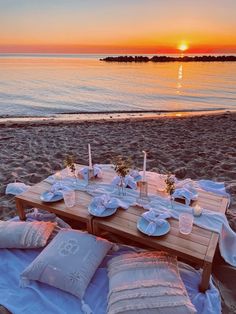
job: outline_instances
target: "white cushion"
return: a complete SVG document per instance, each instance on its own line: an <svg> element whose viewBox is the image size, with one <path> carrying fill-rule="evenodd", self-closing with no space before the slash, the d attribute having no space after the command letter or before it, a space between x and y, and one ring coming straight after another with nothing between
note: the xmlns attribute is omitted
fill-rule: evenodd
<svg viewBox="0 0 236 314"><path fill-rule="evenodd" d="M33 222L24 222L18 221L20 222L10 221L0 221L0 248L35 248L42 247L46 245L49 237L53 231L57 223L47 222L42 222L37 221Z"/></svg>
<svg viewBox="0 0 236 314"><path fill-rule="evenodd" d="M178 272L177 261L175 257L171 256L164 252L143 252L141 253L134 253L126 254L113 258L108 264L109 286L108 306L107 311L108 314L148 314L184 314L197 313L189 298L187 292Z"/></svg>
<svg viewBox="0 0 236 314"><path fill-rule="evenodd" d="M96 237L85 232L75 230L65 229L58 233L54 239L50 243L37 257L23 272L21 275L21 285L23 286L28 285L30 280L36 280L47 284L68 292L82 299L87 287L95 272L110 248L111 248L112 244L106 240Z"/></svg>

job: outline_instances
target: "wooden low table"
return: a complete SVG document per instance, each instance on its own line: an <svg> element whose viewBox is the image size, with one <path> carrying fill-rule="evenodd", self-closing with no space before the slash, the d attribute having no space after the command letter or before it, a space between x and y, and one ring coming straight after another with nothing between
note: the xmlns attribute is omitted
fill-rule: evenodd
<svg viewBox="0 0 236 314"><path fill-rule="evenodd" d="M42 202L40 199L40 195L44 192L50 189L51 185L43 181L33 186L26 192L15 197L17 211L19 216L21 220L26 220L25 211L26 206L35 207L39 209L45 210L60 216L61 217L65 217L84 224L85 228L88 232L92 233L92 216L88 212L88 205L90 202L92 197L88 194L84 192L79 191L75 191L76 195L76 205L71 208L67 208L63 200L56 202Z"/></svg>
<svg viewBox="0 0 236 314"><path fill-rule="evenodd" d="M134 206L136 207L129 207L128 210L118 209L115 215L105 218L93 218L93 234L100 235L105 231L119 236L126 239L153 249L168 251L168 252L193 263L203 268L202 279L200 286L200 291L203 292L208 289L213 260L219 237L218 233L207 230L194 225L191 234L187 235L184 235L179 232L179 224L177 220L171 218L169 220L171 228L169 233L160 237L154 237L148 236L140 232L137 228L137 222L140 216L145 210L142 208ZM198 193L198 204L206 209L225 213L228 202L227 198L199 190Z"/></svg>
<svg viewBox="0 0 236 314"><path fill-rule="evenodd" d="M76 195L76 205L71 208L66 208L64 201L52 202L53 203L40 201L40 196L44 191L50 190L51 184L43 181L33 186L27 191L15 197L16 207L19 216L21 220L26 220L25 211L25 207L33 207L47 211L53 213L62 217L65 217L84 224L87 231L91 233L93 232L92 227L92 221L93 217L88 213L88 205L91 201L92 197L88 193L80 191L75 191ZM110 183L115 174L114 170L108 166L105 172L104 170L102 179L94 179L93 183ZM77 165L78 169L84 167L84 165Z"/></svg>
<svg viewBox="0 0 236 314"><path fill-rule="evenodd" d="M204 292L208 287L214 255L219 238L218 234L199 227L194 225L191 234L187 235L183 235L179 231L178 221L174 219L169 219L171 228L169 233L160 237L148 237L137 230L137 220L145 210L139 207L129 207L128 210L118 209L115 215L105 218L96 218L91 216L88 212L88 205L91 200L91 196L85 192L76 191L76 206L67 209L63 201L52 203L45 203L40 200L40 194L50 189L50 184L43 181L31 187L27 192L25 192L15 197L17 210L21 220L25 220L25 207L28 206L39 208L76 221L84 223L88 232L100 235L103 231L107 231L111 233L135 242L140 245L144 245L153 249L164 250L188 261L193 262L203 268L202 278L200 290ZM199 190L197 203L201 206L205 208L213 211L225 213L228 202L227 198ZM95 183L110 183L115 174L113 169L107 168L103 173L103 178L94 180ZM157 194L155 182L149 181L149 192L153 194Z"/></svg>

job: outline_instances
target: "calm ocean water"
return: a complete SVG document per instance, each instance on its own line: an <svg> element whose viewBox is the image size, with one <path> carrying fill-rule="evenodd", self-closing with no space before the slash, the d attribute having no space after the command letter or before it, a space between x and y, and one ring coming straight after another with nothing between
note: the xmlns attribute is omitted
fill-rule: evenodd
<svg viewBox="0 0 236 314"><path fill-rule="evenodd" d="M82 112L125 111L165 110L172 111L191 110L236 109L236 62L214 63L156 63L138 64L106 63L98 60L102 56L80 55L0 55L0 116L47 116L52 114Z"/></svg>

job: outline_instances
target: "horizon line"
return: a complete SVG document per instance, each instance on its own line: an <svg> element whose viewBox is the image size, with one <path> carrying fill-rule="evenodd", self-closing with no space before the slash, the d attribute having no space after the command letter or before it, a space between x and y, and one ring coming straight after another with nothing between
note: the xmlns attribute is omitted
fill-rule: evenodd
<svg viewBox="0 0 236 314"><path fill-rule="evenodd" d="M64 45L60 44L56 45L39 45L41 44L36 45L2 44L0 44L0 53L28 53L35 54L33 53L64 54L172 54L183 53L177 47L169 46L155 46L121 46L119 45L115 46L103 45L99 46L95 45ZM201 45L197 46L190 46L183 54L197 54L204 53L202 54L211 53L217 54L222 53L236 53L236 45L209 46L205 45Z"/></svg>

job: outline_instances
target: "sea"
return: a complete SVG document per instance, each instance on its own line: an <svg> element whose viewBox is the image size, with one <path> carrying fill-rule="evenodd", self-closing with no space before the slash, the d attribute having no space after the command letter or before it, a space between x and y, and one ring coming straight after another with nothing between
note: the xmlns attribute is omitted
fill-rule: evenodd
<svg viewBox="0 0 236 314"><path fill-rule="evenodd" d="M146 112L155 111L166 112L220 110L236 110L236 62L198 62L186 63L182 62L166 63L110 63L99 60L107 55L32 54L31 54L0 54L0 117L28 117L37 116L46 117L68 113L139 112Z"/></svg>

